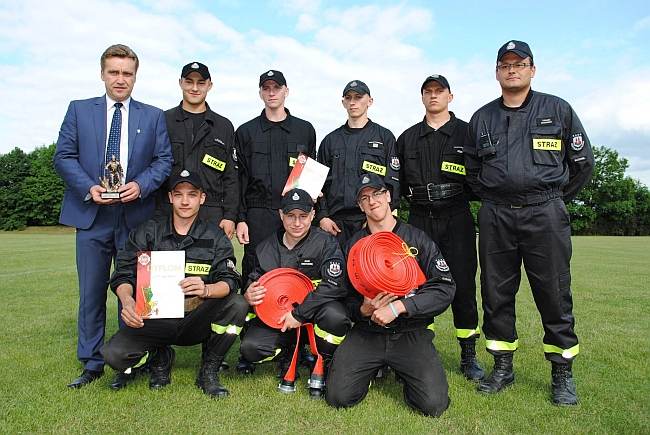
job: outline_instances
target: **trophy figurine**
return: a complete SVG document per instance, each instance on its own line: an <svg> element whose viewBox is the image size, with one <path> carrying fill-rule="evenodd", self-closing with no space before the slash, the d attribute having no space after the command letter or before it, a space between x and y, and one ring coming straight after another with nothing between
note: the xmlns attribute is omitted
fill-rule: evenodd
<svg viewBox="0 0 650 435"><path fill-rule="evenodd" d="M101 193L101 199L120 199L120 192L118 192L119 187L123 184L123 170L122 166L115 156L116 155L112 155L111 160L105 165L105 176L100 179L100 185L106 189L106 192Z"/></svg>

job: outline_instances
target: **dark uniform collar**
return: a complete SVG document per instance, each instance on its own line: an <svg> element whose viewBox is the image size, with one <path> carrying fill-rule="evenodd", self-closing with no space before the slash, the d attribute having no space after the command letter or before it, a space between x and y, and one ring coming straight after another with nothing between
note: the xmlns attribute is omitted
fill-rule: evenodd
<svg viewBox="0 0 650 435"><path fill-rule="evenodd" d="M284 228L281 227L281 228L277 230L276 235L278 242L280 246L286 249L289 249L284 245L283 241L283 237L285 232ZM310 226L310 228L305 236L291 249L292 251L298 248L308 240L312 233L311 228Z"/></svg>
<svg viewBox="0 0 650 435"><path fill-rule="evenodd" d="M197 238L196 234L201 234L204 230L205 223L200 219L197 215L188 232L184 240L183 245L189 245ZM166 221L163 226L162 238L172 238L176 234L177 234L173 225L173 211L170 211L168 215L165 217ZM190 243L185 242L190 238Z"/></svg>
<svg viewBox="0 0 650 435"><path fill-rule="evenodd" d="M343 131L349 134L355 134L360 132L368 128L372 125L373 121L369 118L368 117L368 121L363 127L359 128L351 128L346 120L346 123L341 127Z"/></svg>
<svg viewBox="0 0 650 435"><path fill-rule="evenodd" d="M396 234L399 228L401 227L402 223L399 217L395 216L396 223L394 227L391 232ZM365 231L368 235L372 234L370 231L369 227L366 222L363 227Z"/></svg>
<svg viewBox="0 0 650 435"><path fill-rule="evenodd" d="M176 110L175 116L177 122L182 122L189 118L186 111L182 108L182 100ZM210 108L207 102L206 103L205 120L214 126L217 120L216 115Z"/></svg>
<svg viewBox="0 0 650 435"><path fill-rule="evenodd" d="M457 124L455 114L450 111L450 119L442 126L437 130L428 125L426 119L426 115L420 125L419 136L422 137L435 132L440 132L447 136L451 137L455 130Z"/></svg>
<svg viewBox="0 0 650 435"><path fill-rule="evenodd" d="M500 97L498 101L500 106L503 110L510 111L517 111L526 108L535 92L531 88L528 93L523 103L518 107L506 107L503 101L503 96Z"/></svg>
<svg viewBox="0 0 650 435"><path fill-rule="evenodd" d="M290 111L286 108L284 108L285 112L287 116L284 120L277 122L270 121L267 117L264 108L262 111L260 116L260 120L262 131L266 131L270 129L275 126L279 126L284 130L289 133L291 132L291 124L292 124Z"/></svg>

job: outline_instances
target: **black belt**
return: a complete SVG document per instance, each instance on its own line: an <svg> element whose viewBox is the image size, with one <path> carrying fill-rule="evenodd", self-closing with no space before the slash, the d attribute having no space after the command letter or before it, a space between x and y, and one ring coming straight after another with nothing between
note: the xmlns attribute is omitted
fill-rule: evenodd
<svg viewBox="0 0 650 435"><path fill-rule="evenodd" d="M561 198L563 195L562 191L552 190L550 191L542 192L534 194L526 195L523 200L507 201L508 202L500 201L496 201L489 199L483 199L483 201L513 209L518 209L527 207L543 205L549 201L557 198Z"/></svg>
<svg viewBox="0 0 650 435"><path fill-rule="evenodd" d="M439 184L429 183L424 186L417 186L411 187L411 200L416 203L421 203L432 202L450 198L461 194L464 192L463 185L459 183L447 183Z"/></svg>

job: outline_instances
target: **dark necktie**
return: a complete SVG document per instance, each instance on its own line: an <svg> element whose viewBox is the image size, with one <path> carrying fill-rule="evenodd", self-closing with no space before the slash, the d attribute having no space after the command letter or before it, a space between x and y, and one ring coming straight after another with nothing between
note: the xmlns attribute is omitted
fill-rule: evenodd
<svg viewBox="0 0 650 435"><path fill-rule="evenodd" d="M108 164L114 156L116 161L120 162L120 149L121 127L122 119L121 108L123 105L120 101L114 104L115 108L111 124L106 151L105 164Z"/></svg>

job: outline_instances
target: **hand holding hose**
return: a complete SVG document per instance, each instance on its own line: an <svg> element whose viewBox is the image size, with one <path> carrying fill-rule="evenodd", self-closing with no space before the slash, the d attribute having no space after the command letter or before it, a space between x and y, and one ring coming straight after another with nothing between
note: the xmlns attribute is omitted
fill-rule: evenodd
<svg viewBox="0 0 650 435"><path fill-rule="evenodd" d="M250 306L254 306L258 305L262 303L266 293L266 289L264 286L260 285L259 281L253 281L250 285L244 294L244 297Z"/></svg>
<svg viewBox="0 0 650 435"><path fill-rule="evenodd" d="M372 300L364 295L364 301L360 308L360 311L363 317L369 317L373 315L375 311L381 308L385 307L390 303L396 300L398 296L388 293L384 292L379 292Z"/></svg>

